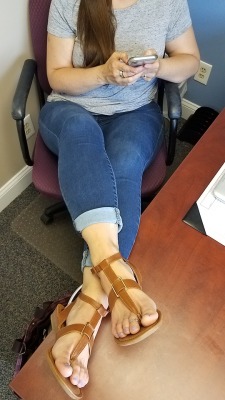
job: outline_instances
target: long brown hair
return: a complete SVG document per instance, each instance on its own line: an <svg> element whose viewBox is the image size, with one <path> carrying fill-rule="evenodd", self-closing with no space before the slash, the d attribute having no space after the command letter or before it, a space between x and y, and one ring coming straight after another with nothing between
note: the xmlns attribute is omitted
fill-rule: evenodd
<svg viewBox="0 0 225 400"><path fill-rule="evenodd" d="M115 50L115 32L116 24L114 15L112 9L112 0L81 0L79 8L77 27L77 32L84 55L84 67L93 67L105 63L107 60Z"/></svg>

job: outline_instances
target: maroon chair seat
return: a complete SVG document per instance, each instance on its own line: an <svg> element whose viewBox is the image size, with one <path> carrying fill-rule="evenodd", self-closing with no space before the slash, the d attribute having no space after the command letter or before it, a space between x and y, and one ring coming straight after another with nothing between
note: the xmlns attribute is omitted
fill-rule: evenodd
<svg viewBox="0 0 225 400"><path fill-rule="evenodd" d="M63 200L60 189L58 179L58 166L57 157L52 153L49 150L44 143L39 133L38 133L35 145L34 158L34 162L32 172L32 177L33 183L36 188L39 192L44 194L44 195L52 197L58 200Z"/></svg>

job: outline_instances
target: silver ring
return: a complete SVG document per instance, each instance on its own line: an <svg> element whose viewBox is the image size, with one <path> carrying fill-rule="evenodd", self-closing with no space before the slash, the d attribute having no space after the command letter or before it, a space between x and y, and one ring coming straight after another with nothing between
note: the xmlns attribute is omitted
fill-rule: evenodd
<svg viewBox="0 0 225 400"><path fill-rule="evenodd" d="M143 75L143 77L147 82L148 80L148 82L152 80L153 79L147 76L148 75Z"/></svg>
<svg viewBox="0 0 225 400"><path fill-rule="evenodd" d="M134 319L130 319L129 322L131 323L135 321L138 322L139 321L138 318L132 318Z"/></svg>
<svg viewBox="0 0 225 400"><path fill-rule="evenodd" d="M125 78L124 73L121 69L119 72L119 74L121 78Z"/></svg>

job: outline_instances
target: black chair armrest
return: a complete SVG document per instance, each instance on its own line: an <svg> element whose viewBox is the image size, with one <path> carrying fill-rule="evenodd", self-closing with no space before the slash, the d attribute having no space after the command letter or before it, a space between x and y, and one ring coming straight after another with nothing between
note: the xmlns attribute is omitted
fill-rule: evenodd
<svg viewBox="0 0 225 400"><path fill-rule="evenodd" d="M27 99L31 88L32 83L36 73L37 67L37 65L35 61L31 59L27 59L24 63L19 79L13 99L12 104L12 116L14 120L19 120L24 119L26 110Z"/></svg>
<svg viewBox="0 0 225 400"><path fill-rule="evenodd" d="M33 164L32 158L31 158L27 142L24 126L24 121L26 110L27 100L31 87L33 81L36 74L37 69L37 65L35 61L31 59L27 59L24 63L18 82L13 99L12 104L12 111L11 113L14 120L16 120L17 130L18 135L21 149L24 160L27 165L32 166Z"/></svg>
<svg viewBox="0 0 225 400"><path fill-rule="evenodd" d="M167 159L166 161L167 165L171 165L174 159L175 153L176 144L177 130L179 119L181 118L182 112L181 98L178 84L167 81L164 81L164 88L167 101L168 115L170 121L169 134L168 144Z"/></svg>
<svg viewBox="0 0 225 400"><path fill-rule="evenodd" d="M171 82L165 81L164 83L166 99L167 99L168 113L168 117L171 119L175 119L179 120L181 117L182 113L181 98L178 84Z"/></svg>

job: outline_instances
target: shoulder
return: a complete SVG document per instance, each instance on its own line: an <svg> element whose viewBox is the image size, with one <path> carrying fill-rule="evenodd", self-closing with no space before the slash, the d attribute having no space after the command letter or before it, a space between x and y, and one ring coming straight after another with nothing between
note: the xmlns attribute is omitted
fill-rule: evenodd
<svg viewBox="0 0 225 400"><path fill-rule="evenodd" d="M49 13L48 26L48 32L53 34L57 36L64 37L74 35L76 35L76 24L77 18L80 2L80 0L52 0Z"/></svg>
<svg viewBox="0 0 225 400"><path fill-rule="evenodd" d="M50 12L54 12L53 13L58 11L58 12L67 14L74 11L79 9L80 1L81 0L52 0L51 3L50 8Z"/></svg>
<svg viewBox="0 0 225 400"><path fill-rule="evenodd" d="M179 36L192 26L192 22L191 18L188 4L187 0L169 0L170 6L170 10L168 11L170 16L167 35L167 41L170 41L174 39Z"/></svg>

